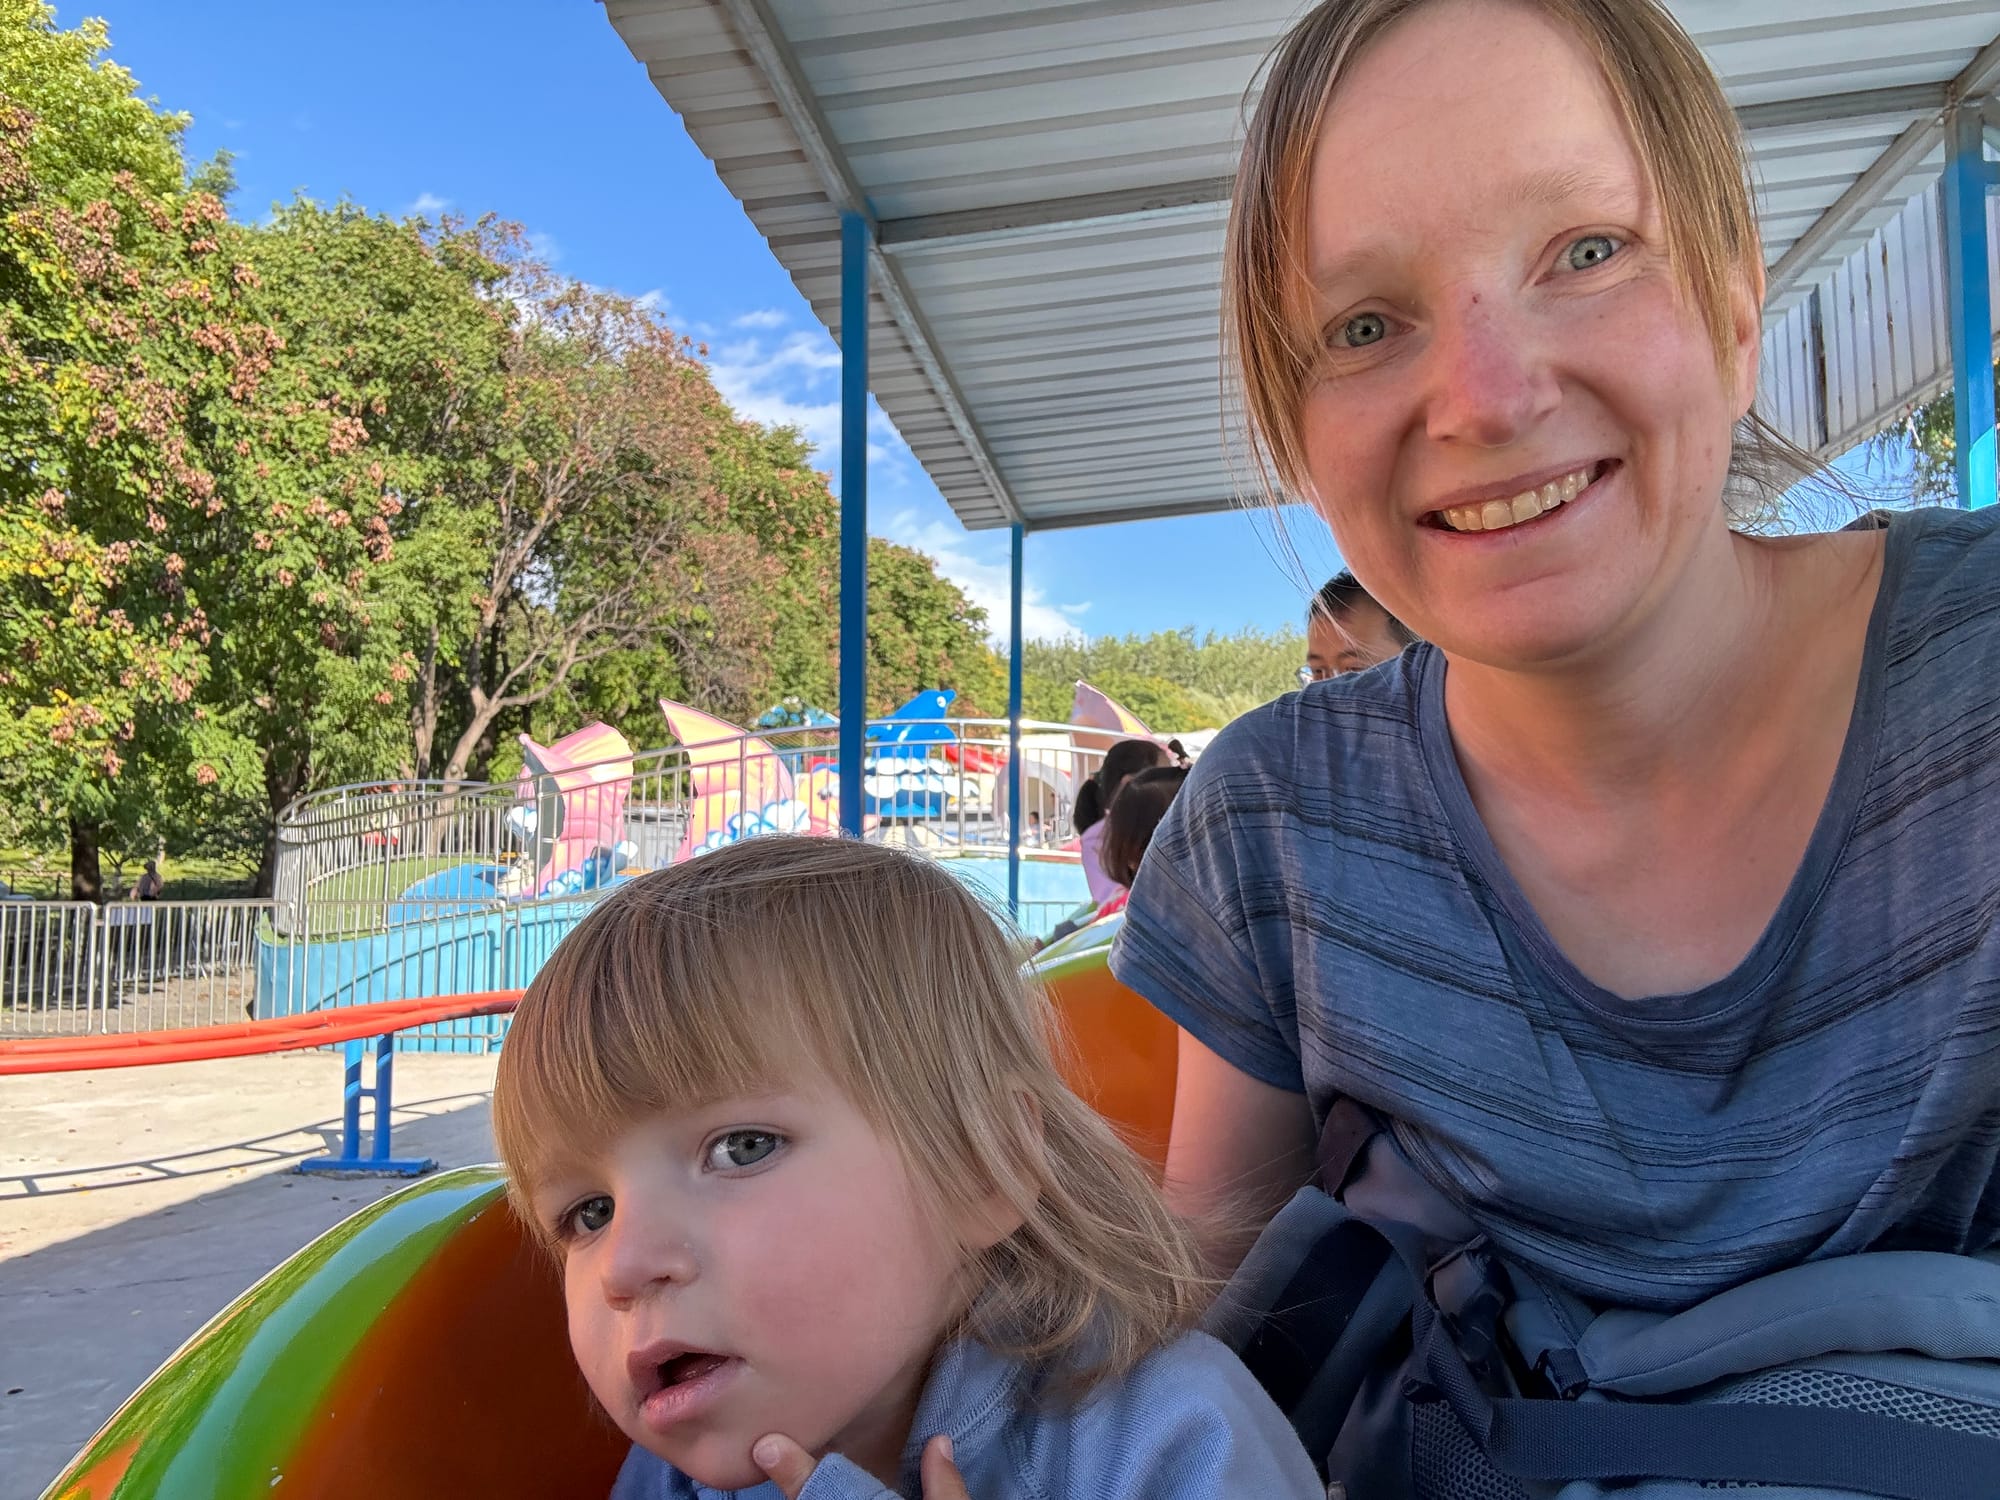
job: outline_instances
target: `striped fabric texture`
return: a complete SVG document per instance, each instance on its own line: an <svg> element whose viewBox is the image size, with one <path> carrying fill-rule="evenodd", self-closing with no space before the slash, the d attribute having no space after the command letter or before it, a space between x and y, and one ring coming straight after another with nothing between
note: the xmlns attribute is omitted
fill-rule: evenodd
<svg viewBox="0 0 2000 1500"><path fill-rule="evenodd" d="M1871 1249L1988 1250L2000 1242L2000 930L2000 757L2000 515L1931 510L1894 514L1850 732L1832 787L1802 864L1767 930L1735 972L1696 992L1628 1001L1596 987L1565 959L1497 857L1458 771L1444 715L1444 657L1421 644L1381 669L1296 691L1233 723L1203 757L1155 838L1134 889L1113 971L1218 1054L1257 1079L1307 1094L1317 1120L1344 1093L1387 1116L1409 1161L1506 1252L1595 1301L1672 1310L1789 1263Z"/></svg>

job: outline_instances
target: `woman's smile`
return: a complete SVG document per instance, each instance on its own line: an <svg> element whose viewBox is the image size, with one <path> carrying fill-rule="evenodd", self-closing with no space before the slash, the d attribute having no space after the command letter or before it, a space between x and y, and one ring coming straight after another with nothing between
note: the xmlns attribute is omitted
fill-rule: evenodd
<svg viewBox="0 0 2000 1500"><path fill-rule="evenodd" d="M1611 467L1609 460L1573 468L1557 477L1525 484L1513 483L1488 488L1487 496L1459 499L1426 513L1425 524L1454 533L1493 533L1528 525L1579 499L1594 484L1607 475Z"/></svg>

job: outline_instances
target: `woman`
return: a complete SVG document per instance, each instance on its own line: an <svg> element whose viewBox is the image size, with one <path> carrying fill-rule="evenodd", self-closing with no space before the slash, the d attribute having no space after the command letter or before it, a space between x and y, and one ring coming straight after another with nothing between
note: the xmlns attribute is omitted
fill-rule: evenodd
<svg viewBox="0 0 2000 1500"><path fill-rule="evenodd" d="M1234 723L1204 757L1145 859L1113 968L1184 1027L1168 1177L1183 1210L1250 1203L1265 1218L1314 1172L1316 1129L1342 1094L1386 1118L1411 1168L1504 1254L1592 1300L1675 1309L1778 1266L1870 1248L1990 1249L2000 1238L2000 943L1993 801L2000 554L1991 513L1919 512L1831 535L1762 540L1731 531L1732 435L1756 394L1763 266L1731 112L1698 52L1653 0L1332 0L1305 18L1276 56L1236 181L1225 288L1245 404L1269 469L1325 519L1359 580L1424 640L1385 670L1318 683ZM1242 1246L1214 1239L1210 1257L1226 1271Z"/></svg>

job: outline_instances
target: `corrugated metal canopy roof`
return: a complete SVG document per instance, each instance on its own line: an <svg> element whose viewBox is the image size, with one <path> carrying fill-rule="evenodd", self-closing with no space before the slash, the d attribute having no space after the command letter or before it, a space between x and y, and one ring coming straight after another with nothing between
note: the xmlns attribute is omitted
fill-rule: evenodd
<svg viewBox="0 0 2000 1500"><path fill-rule="evenodd" d="M1043 528L1222 509L1235 503L1245 479L1224 435L1219 364L1218 279L1222 229L1245 92L1268 49L1303 7L1281 0L604 0L613 23L823 321L839 335L840 212L860 208L877 226L871 273L870 388L965 525ZM2000 80L2000 0L1668 0L1716 66L1746 128L1757 173L1774 320L1835 270L1936 177L1943 160L1939 116L1951 99L1986 96Z"/></svg>

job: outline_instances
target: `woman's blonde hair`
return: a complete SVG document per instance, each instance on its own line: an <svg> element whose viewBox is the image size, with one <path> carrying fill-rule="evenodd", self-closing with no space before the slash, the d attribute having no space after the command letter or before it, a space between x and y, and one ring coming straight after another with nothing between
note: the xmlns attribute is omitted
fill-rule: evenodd
<svg viewBox="0 0 2000 1500"><path fill-rule="evenodd" d="M1167 1210L1147 1167L1064 1082L1055 1057L1065 1042L1048 997L1022 973L1002 924L935 860L857 841L773 836L750 839L617 888L560 945L524 995L503 1048L494 1093L493 1124L517 1213L547 1239L527 1205L536 1185L562 1164L589 1159L636 1120L786 1083L804 1063L821 1071L900 1152L926 1208L947 1225L1003 1199L1021 1227L967 1265L971 1293L961 1332L1047 1367L1059 1388L1075 1393L1123 1372L1191 1325L1204 1294L1189 1236Z"/></svg>
<svg viewBox="0 0 2000 1500"><path fill-rule="evenodd" d="M1308 284L1305 218L1312 162L1331 99L1359 53L1394 24L1437 0L1323 0L1277 45L1265 73L1262 93L1248 126L1229 219L1223 289L1225 334L1254 462L1274 497L1310 495L1299 422L1303 400L1321 356L1309 320L1300 316L1300 300ZM1759 274L1760 244L1739 124L1707 60L1660 0L1511 0L1541 14L1576 37L1594 59L1659 198L1668 256L1702 318L1719 366L1726 366L1733 341L1731 294L1739 277ZM1767 502L1793 481L1819 473L1821 465L1754 414L1739 429L1732 478Z"/></svg>

